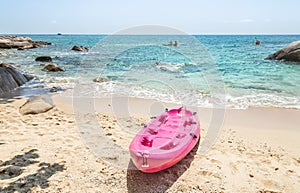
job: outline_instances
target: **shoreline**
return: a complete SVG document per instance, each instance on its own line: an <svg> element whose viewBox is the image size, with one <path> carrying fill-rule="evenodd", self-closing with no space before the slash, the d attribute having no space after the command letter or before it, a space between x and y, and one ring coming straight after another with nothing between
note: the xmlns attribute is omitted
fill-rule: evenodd
<svg viewBox="0 0 300 193"><path fill-rule="evenodd" d="M225 128L234 128L239 130L242 136L253 135L253 141L257 141L262 140L263 136L270 135L266 138L266 142L270 143L273 145L281 145L290 149L295 153L299 153L300 143L292 143L298 141L296 137L300 136L300 131L298 125L300 125L300 109L272 107L252 107L245 109L218 109L199 107L193 107L192 110L196 111L200 114L198 117L202 127L208 128L212 122L212 119L220 118L218 125L220 129ZM93 102L94 106L89 109L97 113L108 113L121 116L140 115L146 117L151 117L162 113L165 108L172 108L181 106L180 104L166 103L151 99L136 98L128 97L117 97L112 100L111 98L101 98L89 99L82 104ZM70 113L74 113L74 109L72 107L72 102L74 102L76 106L78 102L81 103L81 101L72 99L72 97L66 97L58 95L52 97L57 108ZM118 109L113 108L113 103L117 106L119 105L129 109L126 111L118 111ZM276 137L281 136L282 138Z"/></svg>

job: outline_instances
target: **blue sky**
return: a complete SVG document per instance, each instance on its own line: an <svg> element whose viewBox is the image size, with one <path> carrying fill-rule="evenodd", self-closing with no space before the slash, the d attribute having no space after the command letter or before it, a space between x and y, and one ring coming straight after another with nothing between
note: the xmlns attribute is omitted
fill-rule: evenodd
<svg viewBox="0 0 300 193"><path fill-rule="evenodd" d="M134 26L145 25L161 25L175 28L190 34L296 34L300 34L299 0L288 0L284 1L274 0L204 0L112 0L103 1L99 0L39 0L1 0L0 33L66 33L107 34L116 32L120 30Z"/></svg>

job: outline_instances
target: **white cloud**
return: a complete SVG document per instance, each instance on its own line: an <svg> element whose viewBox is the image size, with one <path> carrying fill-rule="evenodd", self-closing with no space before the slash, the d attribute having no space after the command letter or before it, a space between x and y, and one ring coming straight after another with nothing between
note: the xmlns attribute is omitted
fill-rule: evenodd
<svg viewBox="0 0 300 193"><path fill-rule="evenodd" d="M58 22L56 20L52 20L51 22L52 24L56 24Z"/></svg>

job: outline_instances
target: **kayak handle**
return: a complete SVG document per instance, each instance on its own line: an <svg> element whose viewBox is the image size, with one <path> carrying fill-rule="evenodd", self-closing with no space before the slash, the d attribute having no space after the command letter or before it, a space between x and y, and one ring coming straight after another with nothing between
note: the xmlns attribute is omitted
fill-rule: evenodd
<svg viewBox="0 0 300 193"><path fill-rule="evenodd" d="M149 167L148 160L149 153L148 155L148 153L144 153L140 152L141 155L143 160L142 161L142 167L144 168L145 167Z"/></svg>

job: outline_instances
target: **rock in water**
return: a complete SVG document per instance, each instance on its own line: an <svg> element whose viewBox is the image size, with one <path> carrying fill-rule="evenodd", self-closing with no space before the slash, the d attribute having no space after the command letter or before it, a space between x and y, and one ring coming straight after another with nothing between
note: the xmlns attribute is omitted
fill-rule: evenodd
<svg viewBox="0 0 300 193"><path fill-rule="evenodd" d="M63 89L60 87L55 87L55 86L51 88L50 89L49 91L53 93L54 92L62 91Z"/></svg>
<svg viewBox="0 0 300 193"><path fill-rule="evenodd" d="M300 41L296 41L289 44L283 48L271 55L264 59L269 60L282 60L296 62L300 62Z"/></svg>
<svg viewBox="0 0 300 193"><path fill-rule="evenodd" d="M53 108L54 106L52 99L47 95L44 95L40 96L36 96L27 100L24 104L20 107L19 112L24 115L31 114L37 114L46 112Z"/></svg>
<svg viewBox="0 0 300 193"><path fill-rule="evenodd" d="M43 69L49 71L54 72L61 71L65 71L63 69L57 66L57 64L56 64L52 63L54 64L49 64L44 67Z"/></svg>
<svg viewBox="0 0 300 193"><path fill-rule="evenodd" d="M28 81L30 80L29 76L23 74L19 71L10 65L6 64L1 64L0 67L0 94L3 94L12 90L22 85Z"/></svg>
<svg viewBox="0 0 300 193"><path fill-rule="evenodd" d="M35 60L35 61L46 62L52 62L52 58L49 56L39 56L41 57L37 57Z"/></svg>
<svg viewBox="0 0 300 193"><path fill-rule="evenodd" d="M52 44L47 42L41 41L33 41L31 38L18 36L0 36L0 48L8 49L15 48L19 49L20 50L33 48L42 47L47 45L51 45Z"/></svg>
<svg viewBox="0 0 300 193"><path fill-rule="evenodd" d="M73 46L74 47L70 50L85 52L88 52L90 50L88 48L83 46L78 46L77 45Z"/></svg>

